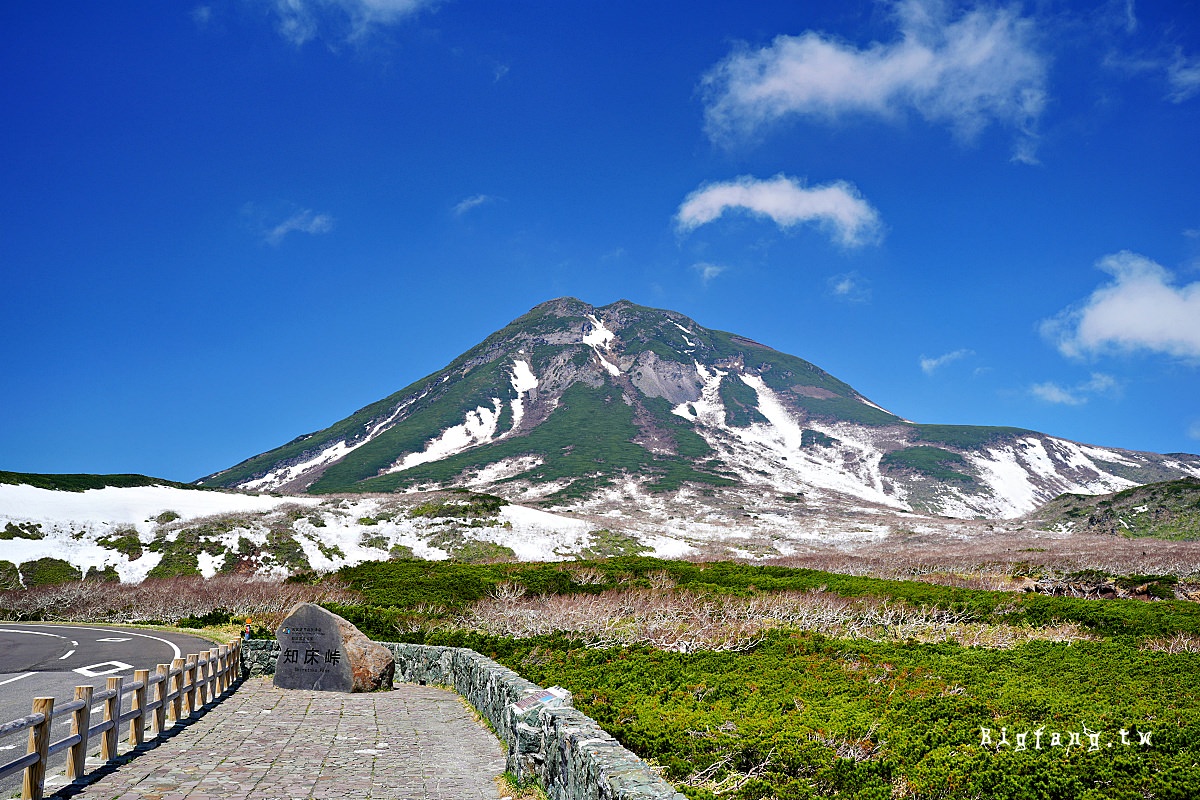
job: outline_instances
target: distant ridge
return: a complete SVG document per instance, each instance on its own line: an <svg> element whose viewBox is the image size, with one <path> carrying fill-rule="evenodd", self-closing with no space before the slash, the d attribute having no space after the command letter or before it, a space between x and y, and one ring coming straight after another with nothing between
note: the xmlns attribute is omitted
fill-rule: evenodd
<svg viewBox="0 0 1200 800"><path fill-rule="evenodd" d="M203 487L137 474L47 474L0 471L0 484L19 485L28 485L38 488L63 491L82 492L86 490L112 487L167 486L186 489L197 489Z"/></svg>

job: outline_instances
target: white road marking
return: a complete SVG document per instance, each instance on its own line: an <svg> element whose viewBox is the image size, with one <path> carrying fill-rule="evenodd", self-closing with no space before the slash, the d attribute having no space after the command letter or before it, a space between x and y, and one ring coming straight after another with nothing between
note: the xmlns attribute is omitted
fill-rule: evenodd
<svg viewBox="0 0 1200 800"><path fill-rule="evenodd" d="M74 648L59 658L59 660L64 660L68 658L76 652Z"/></svg>
<svg viewBox="0 0 1200 800"><path fill-rule="evenodd" d="M146 634L135 633L130 631L122 631L83 626L65 626L54 626L64 629L86 630L94 632L119 634L127 636L151 639L165 644L171 648L174 654L173 658L178 658L182 657L181 651L177 645L163 638ZM57 636L54 634L37 632L35 631L10 631L8 632L27 633L37 633L38 635ZM0 632L7 632L1 629Z"/></svg>
<svg viewBox="0 0 1200 800"><path fill-rule="evenodd" d="M133 666L116 660L91 665L74 669L73 671L86 677L98 677L107 675L111 675L124 670L132 670ZM98 670L96 669L107 665L113 665L111 669Z"/></svg>
<svg viewBox="0 0 1200 800"><path fill-rule="evenodd" d="M11 683L36 674L37 673L29 672L15 677L0 681L0 685Z"/></svg>
<svg viewBox="0 0 1200 800"><path fill-rule="evenodd" d="M132 640L128 637L108 637L95 640L98 642L124 642Z"/></svg>
<svg viewBox="0 0 1200 800"><path fill-rule="evenodd" d="M8 629L0 629L0 633L21 633L25 634L46 636L55 638L66 639L66 637L46 632L26 630Z"/></svg>

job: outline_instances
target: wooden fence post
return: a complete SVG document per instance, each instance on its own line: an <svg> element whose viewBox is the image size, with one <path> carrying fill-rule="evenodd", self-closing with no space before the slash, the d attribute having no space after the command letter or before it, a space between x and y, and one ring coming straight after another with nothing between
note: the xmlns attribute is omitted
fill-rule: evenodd
<svg viewBox="0 0 1200 800"><path fill-rule="evenodd" d="M210 699L215 700L220 694L219 686L220 684L220 672L221 664L219 656L219 648L215 647L208 650L208 656L210 665L209 672L209 687Z"/></svg>
<svg viewBox="0 0 1200 800"><path fill-rule="evenodd" d="M144 743L144 733L147 722L146 706L147 688L149 681L149 670L134 670L134 680L142 685L134 690L131 699L131 710L138 714L130 720L129 737L129 747L137 747Z"/></svg>
<svg viewBox="0 0 1200 800"><path fill-rule="evenodd" d="M100 758L106 762L116 758L118 751L121 697L123 686L123 677L107 677L106 690L113 692L115 695L106 699L104 709L104 721L112 720L112 726L104 732L101 741Z"/></svg>
<svg viewBox="0 0 1200 800"><path fill-rule="evenodd" d="M196 710L196 678L198 659L197 654L189 654L186 658L186 664L184 672L186 692L185 690L185 698L184 709L188 717L194 716Z"/></svg>
<svg viewBox="0 0 1200 800"><path fill-rule="evenodd" d="M196 680L198 692L198 703L201 708L208 704L208 691L209 675L213 665L209 662L206 651L201 651L199 654L200 659L197 663L197 675Z"/></svg>
<svg viewBox="0 0 1200 800"><path fill-rule="evenodd" d="M38 753L39 760L25 769L22 798L26 800L40 800L43 796L47 757L50 740L54 697L38 697L33 700L32 713L44 715L44 721L30 728L28 754Z"/></svg>
<svg viewBox="0 0 1200 800"><path fill-rule="evenodd" d="M223 645L218 648L219 657L221 668L221 673L220 690L222 694L228 689L230 684L229 671L230 658L229 657L229 645Z"/></svg>
<svg viewBox="0 0 1200 800"><path fill-rule="evenodd" d="M173 674L170 681L171 687L170 694L171 698L170 715L171 722L177 722L181 717L182 705L183 670L185 665L184 659L176 658L171 662L170 669Z"/></svg>
<svg viewBox="0 0 1200 800"><path fill-rule="evenodd" d="M89 685L76 687L74 696L76 700L83 701L83 707L72 714L72 735L78 734L81 738L78 743L69 748L66 763L67 777L72 780L82 777L86 771L86 756L89 740L90 717L93 691L93 687Z"/></svg>
<svg viewBox="0 0 1200 800"><path fill-rule="evenodd" d="M157 664L156 673L160 679L155 685L153 702L157 704L154 710L153 723L153 732L156 736L162 733L165 727L167 704L167 697L169 685L169 672L170 666L166 664Z"/></svg>

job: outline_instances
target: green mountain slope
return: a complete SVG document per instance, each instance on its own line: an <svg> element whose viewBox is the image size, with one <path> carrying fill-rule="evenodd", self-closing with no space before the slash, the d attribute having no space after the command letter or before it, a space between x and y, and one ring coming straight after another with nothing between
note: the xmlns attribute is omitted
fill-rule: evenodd
<svg viewBox="0 0 1200 800"><path fill-rule="evenodd" d="M1149 537L1177 540L1200 540L1200 480L1191 477L1178 480L1148 484L1111 494L1092 496L1069 494L1060 496L1032 515L1042 525L1077 531L1088 531L1130 537Z"/></svg>

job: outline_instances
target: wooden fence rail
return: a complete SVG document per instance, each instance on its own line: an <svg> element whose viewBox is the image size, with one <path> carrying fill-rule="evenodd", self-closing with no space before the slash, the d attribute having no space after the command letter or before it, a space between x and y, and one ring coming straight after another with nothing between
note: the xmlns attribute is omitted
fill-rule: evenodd
<svg viewBox="0 0 1200 800"><path fill-rule="evenodd" d="M22 800L40 800L44 796L47 759L59 753L67 751L66 773L69 780L83 778L89 745L99 736L99 758L105 763L117 757L121 726L128 723L128 743L131 748L146 742L146 728L154 739L174 724L197 714L208 702L217 700L232 686L240 674L240 640L176 660L169 664L159 664L155 671L135 670L132 683L125 684L123 677L108 677L105 690L97 691L91 686L76 686L74 699L57 706L53 697L34 698L30 715L0 725L0 738L29 730L27 754L0 766L0 779L24 769ZM52 721L67 715L71 717L71 733L66 738L51 742ZM93 723L91 717L96 704L103 702L102 721ZM122 700L130 696L130 709L121 714Z"/></svg>

